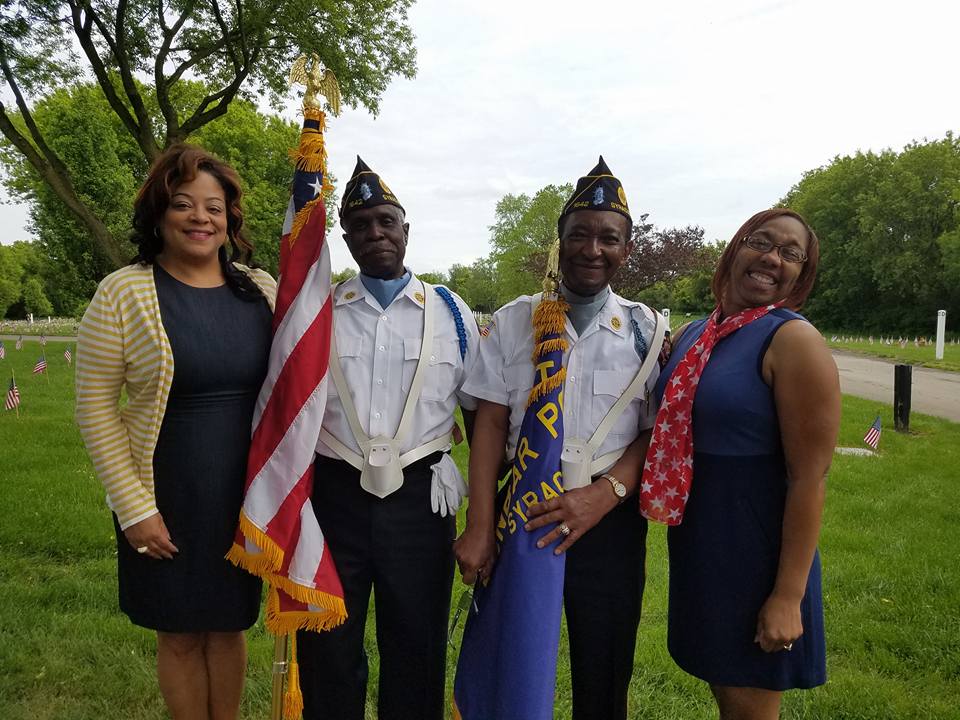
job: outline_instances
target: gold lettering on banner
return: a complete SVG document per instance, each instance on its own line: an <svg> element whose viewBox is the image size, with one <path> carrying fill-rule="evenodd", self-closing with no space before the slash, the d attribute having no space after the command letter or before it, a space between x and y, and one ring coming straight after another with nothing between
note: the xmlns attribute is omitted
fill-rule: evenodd
<svg viewBox="0 0 960 720"><path fill-rule="evenodd" d="M554 426L560 417L559 409L555 403L551 402L547 402L537 411L536 416L554 439L558 439L558 433Z"/></svg>
<svg viewBox="0 0 960 720"><path fill-rule="evenodd" d="M538 459L539 453L530 449L528 439L524 436L519 442L516 457L517 462L520 464L522 471L526 471L527 467L526 462L526 458Z"/></svg>

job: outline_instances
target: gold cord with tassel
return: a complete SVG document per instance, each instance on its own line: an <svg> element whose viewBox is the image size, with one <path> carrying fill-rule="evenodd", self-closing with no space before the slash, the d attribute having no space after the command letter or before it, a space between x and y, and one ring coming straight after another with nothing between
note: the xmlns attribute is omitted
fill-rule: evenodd
<svg viewBox="0 0 960 720"><path fill-rule="evenodd" d="M299 720L303 712L303 697L299 679L299 667L297 659L297 649L296 632L290 632L289 637L290 658L288 662L287 687L284 695L283 710L283 716L285 720Z"/></svg>

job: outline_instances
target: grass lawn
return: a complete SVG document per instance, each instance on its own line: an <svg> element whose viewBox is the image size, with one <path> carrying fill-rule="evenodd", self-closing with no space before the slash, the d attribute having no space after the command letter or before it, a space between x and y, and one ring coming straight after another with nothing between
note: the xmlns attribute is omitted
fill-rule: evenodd
<svg viewBox="0 0 960 720"><path fill-rule="evenodd" d="M30 374L36 353L15 350L7 343L7 359L0 361L0 380L5 391L13 365L23 401L19 421L13 412L0 413L0 668L0 716L7 720L156 719L166 717L154 677L154 640L151 632L134 627L117 609L114 537L102 495L72 421L73 375L60 353L48 353L49 378ZM824 562L829 684L815 691L787 693L783 717L810 719L960 718L960 504L956 501L960 468L960 425L914 414L910 436L884 430L878 458L838 456L831 474L821 548ZM678 670L665 651L666 585L665 533L660 526L650 528L648 579L631 699L631 718L698 720L715 716L707 687ZM258 624L249 634L251 654L243 717L268 718L272 640ZM857 445L876 414L877 402L845 398L841 445ZM561 652L556 717L569 717L569 684L565 647ZM375 667L375 643L368 633L368 649ZM456 659L451 654L449 679Z"/></svg>
<svg viewBox="0 0 960 720"><path fill-rule="evenodd" d="M832 341L832 333L824 333L828 346L833 349L842 350L864 355L888 359L892 361L950 371L960 371L960 344L951 344L948 340L944 347L943 359L937 360L935 356L935 344L931 343L926 345L915 346L912 339L902 349L895 339L892 345L880 344L877 337L871 345L868 338L855 339L848 341L844 340Z"/></svg>

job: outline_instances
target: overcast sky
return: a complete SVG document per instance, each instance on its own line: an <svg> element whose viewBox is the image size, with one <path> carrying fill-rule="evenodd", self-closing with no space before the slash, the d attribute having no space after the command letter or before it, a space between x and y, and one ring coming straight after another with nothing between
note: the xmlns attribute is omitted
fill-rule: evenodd
<svg viewBox="0 0 960 720"><path fill-rule="evenodd" d="M592 168L601 153L623 184L634 216L646 211L657 226L701 225L708 239L727 239L747 216L778 201L803 174L841 154L901 147L912 140L942 137L947 130L960 130L960 95L957 91L957 29L960 25L960 4L952 1L748 0L650 2L588 2L419 0L409 15L418 50L418 73L413 80L394 80L384 95L379 117L350 109L328 123L329 166L343 187L359 153L398 195L412 227L406 263L416 271L439 270L486 255L496 202L506 193L534 193L546 184L572 182ZM0 219L4 241L26 236L24 208L1 206ZM337 232L331 242L334 269L354 266Z"/></svg>

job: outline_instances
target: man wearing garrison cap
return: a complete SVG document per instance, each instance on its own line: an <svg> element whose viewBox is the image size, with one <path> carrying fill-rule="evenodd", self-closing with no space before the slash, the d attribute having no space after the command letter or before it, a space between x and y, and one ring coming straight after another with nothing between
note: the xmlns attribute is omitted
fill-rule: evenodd
<svg viewBox="0 0 960 720"><path fill-rule="evenodd" d="M423 283L403 264L410 231L403 207L387 184L358 157L354 173L344 190L339 216L344 239L361 273L334 288L334 345L331 349L329 397L317 445L313 505L343 585L348 618L344 625L326 633L302 632L297 637L306 720L364 720L368 669L363 635L372 590L375 603L379 655L378 718L442 720L448 621L453 569L452 543L455 532L455 515L466 487L449 453L453 434L459 436L453 416L459 402L470 427L475 402L460 389L478 351L479 332L469 307L447 288Z"/></svg>
<svg viewBox="0 0 960 720"><path fill-rule="evenodd" d="M563 401L564 448L561 456L564 494L529 507L527 531L537 533L542 552L566 552L564 604L569 629L574 720L627 718L627 687L631 676L644 580L646 522L639 514L634 497L657 407L649 401L659 371L657 360L664 329L664 319L649 308L616 295L608 285L633 248L631 219L625 191L601 157L597 167L581 178L559 217L561 296L568 303ZM494 564L494 496L500 463L515 456L521 423L534 377L532 311L540 296L522 296L496 312L480 342L480 357L463 390L479 399L470 463L470 503L466 529L454 546L465 583L490 574Z"/></svg>

